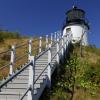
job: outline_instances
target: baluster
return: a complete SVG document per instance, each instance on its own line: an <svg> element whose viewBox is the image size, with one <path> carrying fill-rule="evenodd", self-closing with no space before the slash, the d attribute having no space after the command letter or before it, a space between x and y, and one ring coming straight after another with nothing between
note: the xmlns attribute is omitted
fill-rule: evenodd
<svg viewBox="0 0 100 100"><path fill-rule="evenodd" d="M51 32L51 46L53 42L53 34Z"/></svg>
<svg viewBox="0 0 100 100"><path fill-rule="evenodd" d="M10 64L10 69L9 74L10 76L13 75L14 72L13 71L15 60L15 45L12 45L11 49L11 53Z"/></svg>
<svg viewBox="0 0 100 100"><path fill-rule="evenodd" d="M29 65L29 76L28 87L30 87L30 91L28 93L28 100L33 100L34 89L34 85L35 75L35 57L33 56L29 56L29 60L31 63L31 65Z"/></svg>
<svg viewBox="0 0 100 100"><path fill-rule="evenodd" d="M51 50L51 44L49 44L48 55L48 69L47 67L48 73L48 78L47 85L49 89L51 86L51 61L52 57Z"/></svg>
<svg viewBox="0 0 100 100"><path fill-rule="evenodd" d="M59 54L59 37L57 40L57 63L58 65L60 61Z"/></svg>
<svg viewBox="0 0 100 100"><path fill-rule="evenodd" d="M57 31L56 35L57 33L57 39L59 39L59 33Z"/></svg>
<svg viewBox="0 0 100 100"><path fill-rule="evenodd" d="M48 46L48 35L46 35L46 49Z"/></svg>
<svg viewBox="0 0 100 100"><path fill-rule="evenodd" d="M60 41L60 34L58 30L58 37Z"/></svg>
<svg viewBox="0 0 100 100"><path fill-rule="evenodd" d="M57 33L55 32L54 39L55 43L57 39Z"/></svg>
<svg viewBox="0 0 100 100"><path fill-rule="evenodd" d="M60 32L59 30L59 41L61 39Z"/></svg>
<svg viewBox="0 0 100 100"><path fill-rule="evenodd" d="M28 57L32 56L32 39L30 39L29 42L29 50Z"/></svg>
<svg viewBox="0 0 100 100"><path fill-rule="evenodd" d="M42 50L42 37L40 37L39 46L39 54Z"/></svg>
<svg viewBox="0 0 100 100"><path fill-rule="evenodd" d="M64 62L64 39L62 35L62 62Z"/></svg>
<svg viewBox="0 0 100 100"><path fill-rule="evenodd" d="M60 34L60 40L62 37L61 30L59 34Z"/></svg>

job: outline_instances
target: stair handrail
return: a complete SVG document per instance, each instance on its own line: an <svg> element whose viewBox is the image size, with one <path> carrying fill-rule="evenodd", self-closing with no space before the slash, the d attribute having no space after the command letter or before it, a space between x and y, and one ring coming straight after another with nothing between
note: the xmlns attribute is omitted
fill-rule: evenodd
<svg viewBox="0 0 100 100"><path fill-rule="evenodd" d="M49 64L46 65L46 66L36 79L35 79L33 83L33 88L35 84L40 77L47 68ZM29 91L32 91L32 88L30 86L25 92L21 98L20 100L23 100L26 95ZM45 53L50 49L48 48L47 47L46 51L42 52L39 56L33 58L36 59L33 61L35 61ZM34 66L35 66L35 65L34 64ZM34 89L33 90L34 92Z"/></svg>
<svg viewBox="0 0 100 100"><path fill-rule="evenodd" d="M17 49L25 46L29 43L27 42L28 43L23 43L19 45L17 44L15 48Z"/></svg>
<svg viewBox="0 0 100 100"><path fill-rule="evenodd" d="M50 49L47 45L48 45L48 35L46 38L46 47L45 51L39 53L38 56L34 57L34 64L35 62L35 61L45 53L48 52L49 48ZM49 62L46 66L37 78L37 79L33 81L33 88L34 86L34 85L43 73L47 68L49 64ZM24 100L23 99L27 93L31 90L32 92L32 88L30 88L32 87L28 88L21 98L20 100ZM40 37L39 50L40 52L41 50L41 45L42 45L41 41L42 37ZM29 50L31 53L31 49ZM36 66L34 65L33 65L34 67ZM34 87L33 90L34 92ZM30 47L31 48L31 44ZM29 54L29 56L30 56L30 55ZM30 59L31 61L31 58Z"/></svg>
<svg viewBox="0 0 100 100"><path fill-rule="evenodd" d="M1 52L0 51L0 56L3 54L7 53L11 51L11 49L8 49L8 50Z"/></svg>
<svg viewBox="0 0 100 100"><path fill-rule="evenodd" d="M23 100L26 95L31 89L31 87L28 87L24 94L21 96L20 100Z"/></svg>
<svg viewBox="0 0 100 100"><path fill-rule="evenodd" d="M27 68L28 68L29 64L30 66L32 62L28 62L28 64L24 65L24 67L17 72L11 76L5 81L1 84L0 85L0 91L1 89L1 88L7 84L7 83L11 81L24 70Z"/></svg>
<svg viewBox="0 0 100 100"><path fill-rule="evenodd" d="M63 49L61 47L58 52L57 51L56 54L52 57L51 61L53 61L54 57L55 58L57 54L58 53Z"/></svg>
<svg viewBox="0 0 100 100"><path fill-rule="evenodd" d="M15 61L15 62L20 60L28 55L28 51L27 53L21 56L16 58Z"/></svg>
<svg viewBox="0 0 100 100"><path fill-rule="evenodd" d="M52 59L51 57L49 60L50 62L48 62L44 69L42 71L39 75L34 81L33 84L33 88L34 86L37 81L47 68L50 70L47 72L51 71L51 61L50 59ZM46 50L40 53L39 54L38 56L34 58L34 63L35 65L35 61L39 59L37 58L39 58L47 52L49 53L48 57L50 57L51 53L50 54L51 50L51 43L48 47L49 48L44 49ZM29 90L25 92L24 97L28 92ZM56 54L57 56L58 53L61 49L59 49ZM55 44L56 44L61 41L56 41ZM49 79L49 84L51 84L51 80ZM47 74L48 78L50 78L50 77L49 73L48 76ZM36 66L34 65L33 65L34 67ZM49 51L50 49L50 52L47 51ZM30 96L32 97L31 94ZM60 40L61 40L61 39L60 38ZM41 41L41 40L40 39L40 41ZM55 45L54 44L54 46L55 46ZM33 90L34 92L34 89ZM31 89L31 91L32 91L32 90Z"/></svg>
<svg viewBox="0 0 100 100"><path fill-rule="evenodd" d="M0 68L0 70L1 70L9 66L10 64L10 62Z"/></svg>
<svg viewBox="0 0 100 100"><path fill-rule="evenodd" d="M40 77L47 68L50 63L50 66L52 61L61 50L62 49L61 47L57 53L56 51L56 54L51 58L51 62L46 64L46 66L43 70L39 75L36 80L35 80L33 84L37 83L36 82ZM35 61L40 57L46 53L47 52L49 52L47 51L51 48L48 47L46 50L46 51L42 52L39 56L35 58ZM57 45L57 42L59 42L63 39L61 37L60 41L57 41L56 42Z"/></svg>
<svg viewBox="0 0 100 100"><path fill-rule="evenodd" d="M16 45L12 45L11 49L9 49L5 51L0 53L0 56L2 56L4 54L10 53L10 60L9 60L9 63L8 63L4 65L0 69L1 70L5 69L5 68L9 68L10 72L8 73L8 78L9 78L9 74L11 76L14 74L14 71L13 71L14 66L16 64L16 62L27 56L28 56L29 52L27 51L25 52L25 54L18 56L14 53L17 52L17 49L20 49L20 48L27 48L29 43L27 40L26 43L22 43L22 44L16 44ZM37 38L33 40L33 38L31 38L33 43L39 40L39 39ZM38 48L35 48L31 50L36 50L39 49L39 47ZM1 71L3 75L3 71ZM6 79L5 77L4 79ZM15 50L16 50L16 51ZM21 66L20 67L21 67Z"/></svg>
<svg viewBox="0 0 100 100"><path fill-rule="evenodd" d="M32 65L32 62L28 62L26 65L24 65L24 67L23 67L20 70L18 70L18 72L15 73L7 79L6 81L5 81L0 85L0 91L3 86L7 85L8 82L12 81L16 76L19 75L21 72L24 71L26 68L28 68L29 66ZM39 50L42 51L42 52L39 53L39 55L35 58L37 60L39 57L41 57L44 53L48 52L48 50L50 50L50 47L48 47L48 37L46 38L46 48L45 51ZM58 36L57 34L55 35L55 42L53 40L52 36L51 36L51 45L52 47L55 46L58 43L58 41L56 41L58 37L60 39L59 41L62 39L61 36L59 35L59 37ZM34 82L33 84L35 84L37 80L39 79L40 76L43 74L44 71L48 68L49 65L51 66L51 62L53 61L51 60L51 62L48 63L41 73ZM23 95L20 100L22 100L28 92L29 91L31 90L31 87L29 87ZM27 43L21 45L18 45L15 47L17 49L24 46L26 46ZM17 58L17 59L14 59L16 61L22 59L23 57L26 56L26 54ZM61 49L58 50L58 52L56 53L56 55L59 53L59 51L61 51ZM40 40L40 47L41 47L41 40ZM53 44L53 42L55 43ZM11 49L12 50L12 49ZM52 58L51 58L52 59Z"/></svg>

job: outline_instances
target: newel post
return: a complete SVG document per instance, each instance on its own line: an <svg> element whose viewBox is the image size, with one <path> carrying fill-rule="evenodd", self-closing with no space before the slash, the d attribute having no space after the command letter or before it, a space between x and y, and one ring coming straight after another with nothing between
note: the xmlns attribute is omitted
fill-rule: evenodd
<svg viewBox="0 0 100 100"><path fill-rule="evenodd" d="M46 49L48 46L48 35L46 35Z"/></svg>
<svg viewBox="0 0 100 100"><path fill-rule="evenodd" d="M47 76L48 74L47 87L50 88L51 86L51 61L52 57L51 50L51 44L49 44L48 55L48 68L47 69L48 71Z"/></svg>
<svg viewBox="0 0 100 100"><path fill-rule="evenodd" d="M15 45L12 45L11 49L11 53L10 64L10 69L9 74L10 76L13 75L13 71L15 60Z"/></svg>
<svg viewBox="0 0 100 100"><path fill-rule="evenodd" d="M30 91L28 93L28 98L27 96L28 100L33 100L34 89L34 85L35 73L35 57L33 56L29 56L29 60L31 64L29 66L29 77L28 86L30 89Z"/></svg>
<svg viewBox="0 0 100 100"><path fill-rule="evenodd" d="M39 44L39 54L42 50L42 37L40 37Z"/></svg>

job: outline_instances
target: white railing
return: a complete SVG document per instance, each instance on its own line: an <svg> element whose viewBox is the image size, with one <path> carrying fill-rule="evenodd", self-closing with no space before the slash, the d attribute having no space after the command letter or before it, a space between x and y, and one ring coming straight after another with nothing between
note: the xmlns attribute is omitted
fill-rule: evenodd
<svg viewBox="0 0 100 100"><path fill-rule="evenodd" d="M17 67L19 70L21 66L22 65L27 62L28 62L29 58L28 60L29 56L32 56L30 55L35 54L35 56L37 55L47 48L48 43L51 43L49 42L53 41L53 35L52 37L52 41L51 39L50 41L48 35L44 36L42 36L42 37L34 39L35 38L31 39L25 43L23 43L20 45L16 44L18 45L13 45L12 44L11 49L8 50L0 53L0 71L0 75L3 76L3 79L7 78L7 76L10 76L8 75L12 76L14 73ZM26 57L26 59L27 57L26 62L22 63L16 63L19 62L20 60L24 60L22 59ZM9 73L8 72L6 76L5 75L5 71L3 70L7 70ZM6 60L5 58L10 58ZM3 61L2 63L1 61L2 59Z"/></svg>
<svg viewBox="0 0 100 100"><path fill-rule="evenodd" d="M56 57L56 61L58 65L59 64L61 59L63 59L64 55L67 53L64 53L68 51L67 50L68 42L71 42L66 39L65 40L63 39L68 37L61 37L63 38L58 38L56 39L54 44L53 45L49 44L48 48L42 53L37 57L35 59L33 55L32 58L29 60L32 61L32 59L34 63L33 68L31 65L30 73L31 73L29 77L30 80L29 83L30 81L29 86L30 87L32 88L29 90L29 92L26 91L25 93L26 95L26 92L29 94L28 95L28 100L32 100L33 95L32 97L32 95L34 91L34 86L39 78L44 72L46 70L48 70L47 75L47 80L48 78L47 84L50 89L51 85L51 72L52 74L51 70L52 70L51 64L54 58ZM34 71L31 70L33 69L34 70L36 60L40 59L38 58L40 57L46 53L47 51L48 53L48 62L46 66L45 64L45 67L37 78L34 80ZM57 50L55 55L52 55L52 47L54 47L56 45ZM62 58L60 58L60 54L62 57ZM23 96L22 97L23 99Z"/></svg>
<svg viewBox="0 0 100 100"><path fill-rule="evenodd" d="M44 41L42 42L43 37L38 38L40 39L33 40L35 39L30 39L28 43L16 46L13 45L10 51L11 51L10 60L10 62L6 65L0 68L0 71L3 71L1 70L7 67L9 67L9 73L10 77L0 85L0 89L4 86L10 81L14 79L14 77L15 77L19 74L24 70L29 67L29 80L28 87L26 91L22 97L21 96L20 100L24 100L23 99L26 95L27 93L28 95L28 100L32 100L32 95L34 92L34 85L35 85L37 81L44 72L46 70L48 70L47 77L48 77L47 80L47 84L50 89L51 85L51 75L52 71L51 73L52 68L51 64L54 58L56 58L56 63L59 64L61 59L62 63L63 62L65 57L66 57L67 48L70 41L70 37L66 36L68 37L63 37L61 32L56 32L55 34L51 34L50 39L48 35L46 35L45 41ZM35 77L35 63L41 56L45 54L46 53L48 53L48 62L47 64L40 74L37 78L36 80ZM16 63L16 61L18 61L22 59L22 61L24 57L25 59L25 57L29 58L27 60L27 64L23 66L20 70L14 73L14 67ZM25 54L17 57L17 49L22 48L24 47L29 49L25 51ZM40 47L34 48L33 47L33 43L36 42L37 42L39 46ZM52 48L55 47L56 47L56 53L54 54L52 54ZM33 56L32 57L33 53L34 50L38 50L38 54ZM45 46L43 46L44 42L45 42ZM7 52L9 52L8 50ZM0 54L2 54L1 52ZM46 49L43 49L44 48Z"/></svg>

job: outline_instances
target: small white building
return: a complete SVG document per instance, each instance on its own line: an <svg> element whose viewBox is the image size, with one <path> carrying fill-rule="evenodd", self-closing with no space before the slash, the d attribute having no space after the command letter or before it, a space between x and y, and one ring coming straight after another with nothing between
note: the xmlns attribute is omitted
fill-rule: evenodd
<svg viewBox="0 0 100 100"><path fill-rule="evenodd" d="M86 22L85 13L82 9L78 9L75 5L73 8L68 11L67 10L66 16L67 14L65 25L63 27L63 36L71 35L72 39L72 43L76 43L80 41L82 41L82 45L86 45L84 46L88 45L88 36L87 35L89 30L89 26L87 20Z"/></svg>

